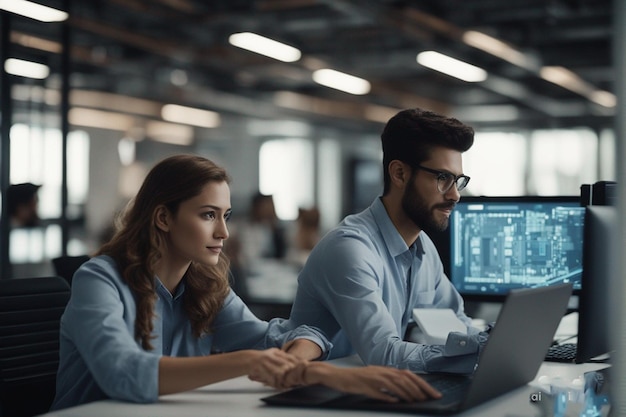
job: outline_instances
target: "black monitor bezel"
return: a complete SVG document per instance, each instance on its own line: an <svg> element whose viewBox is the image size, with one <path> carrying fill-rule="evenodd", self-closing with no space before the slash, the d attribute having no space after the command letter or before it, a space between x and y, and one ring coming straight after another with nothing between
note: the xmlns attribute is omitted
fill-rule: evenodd
<svg viewBox="0 0 626 417"><path fill-rule="evenodd" d="M465 204L480 203L565 203L569 205L575 204L581 206L580 196L544 196L527 195L523 196L468 196L462 197L459 203ZM451 275L451 227L448 227L444 235L436 237L436 244L440 251L440 254L444 263L444 271L452 284L454 285ZM460 291L457 287L457 290L465 301L482 302L504 302L507 293L500 294L482 293L472 293ZM579 296L582 289L578 288L572 291L574 296Z"/></svg>
<svg viewBox="0 0 626 417"><path fill-rule="evenodd" d="M609 330L610 305L609 301L611 298L610 287L613 281L617 278L612 260L615 259L617 239L617 235L615 230L618 223L619 213L617 207L609 205L588 205L585 215L584 248L583 259L582 290L580 297L578 324L578 341L576 363L584 363L597 356L602 355L610 351Z"/></svg>

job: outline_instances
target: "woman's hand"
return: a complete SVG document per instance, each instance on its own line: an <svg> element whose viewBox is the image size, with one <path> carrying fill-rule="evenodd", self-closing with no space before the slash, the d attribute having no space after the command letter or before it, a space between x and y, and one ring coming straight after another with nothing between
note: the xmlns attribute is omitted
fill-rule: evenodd
<svg viewBox="0 0 626 417"><path fill-rule="evenodd" d="M409 370L399 370L394 368L381 366L371 366L352 368L342 368L320 362L308 363L303 373L301 366L294 367L291 373L297 376L299 372L304 385L319 383L343 392L364 395L384 401L395 402L400 400L411 402L440 398L441 394L420 377Z"/></svg>
<svg viewBox="0 0 626 417"><path fill-rule="evenodd" d="M275 348L259 351L254 351L248 362L248 375L249 379L280 389L289 387L285 385L286 376L289 372L294 370L298 366L302 367L303 361L295 356Z"/></svg>

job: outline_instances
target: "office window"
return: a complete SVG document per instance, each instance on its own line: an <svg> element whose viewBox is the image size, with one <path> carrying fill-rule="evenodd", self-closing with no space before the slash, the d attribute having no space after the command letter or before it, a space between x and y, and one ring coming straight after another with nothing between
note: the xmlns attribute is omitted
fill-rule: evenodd
<svg viewBox="0 0 626 417"><path fill-rule="evenodd" d="M333 227L341 220L342 198L341 186L342 170L341 168L342 154L341 148L336 140L330 139L326 139L319 142L317 167L318 183L317 200L321 215L320 220L322 230L327 230Z"/></svg>
<svg viewBox="0 0 626 417"><path fill-rule="evenodd" d="M11 231L9 246L9 257L12 263L36 263L59 256L62 252L62 238L60 224L55 224L62 215L62 135L60 129L20 124L14 124L10 131L11 149L10 155L11 161L10 183L31 182L42 186L38 191L39 203L38 211L41 218L46 221L45 226L33 229L16 229ZM89 136L84 131L75 131L68 134L68 218L79 218L84 215L83 209L88 193L89 167ZM85 250L84 244L72 238L71 245L74 252L80 252Z"/></svg>
<svg viewBox="0 0 626 417"><path fill-rule="evenodd" d="M610 129L604 129L600 134L599 140L598 159L598 180L610 180L617 181L616 157L617 153L615 137L615 132Z"/></svg>
<svg viewBox="0 0 626 417"><path fill-rule="evenodd" d="M85 203L88 194L89 174L89 137L87 133L83 131L73 131L68 134L67 154L68 162L68 174L67 178L68 196L68 203L71 205L81 205Z"/></svg>
<svg viewBox="0 0 626 417"><path fill-rule="evenodd" d="M505 195L525 195L525 176L527 155L526 140L521 134L514 133L494 132L481 133L476 132L474 144L463 156L463 169L465 174L472 178L464 194L500 196Z"/></svg>
<svg viewBox="0 0 626 417"><path fill-rule="evenodd" d="M600 179L610 180L614 178L614 163L610 156L614 154L614 140L609 132L603 132L599 148L597 135L589 129L573 129L569 130L539 130L531 132L527 135L500 132L476 133L474 145L463 157L464 172L472 178L465 195L505 195L579 195L580 185L584 183L592 183ZM604 162L598 166L599 157Z"/></svg>
<svg viewBox="0 0 626 417"><path fill-rule="evenodd" d="M284 139L270 140L262 144L259 153L259 189L261 193L273 195L276 211L279 218L283 220L296 220L298 213L298 207L311 207L314 203L314 147L311 141L304 139L293 138L295 139Z"/></svg>
<svg viewBox="0 0 626 417"><path fill-rule="evenodd" d="M596 181L598 173L597 167L598 139L595 133L588 129L573 129L569 130L539 130L532 132L530 138L531 142L531 156L529 166L529 189L539 195L580 195L580 185L584 183L592 183Z"/></svg>
<svg viewBox="0 0 626 417"><path fill-rule="evenodd" d="M39 214L42 219L57 218L61 215L61 195L60 190L62 179L62 138L59 129L47 129L40 127L17 124L12 126L10 134L11 146L11 170L10 179L11 183L31 182L42 186L38 192L39 202Z"/></svg>

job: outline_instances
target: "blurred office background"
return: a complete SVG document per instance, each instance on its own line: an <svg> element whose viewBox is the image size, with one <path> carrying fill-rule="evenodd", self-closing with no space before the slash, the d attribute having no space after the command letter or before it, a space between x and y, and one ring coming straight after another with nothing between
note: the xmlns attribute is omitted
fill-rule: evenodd
<svg viewBox="0 0 626 417"><path fill-rule="evenodd" d="M11 275L45 273L53 257L91 253L109 233L113 216L126 205L152 164L171 153L190 152L204 155L225 166L233 176L232 191L235 219L245 217L254 193L272 194L278 219L288 225L294 224L300 209L318 209L320 234L334 225L346 214L365 208L381 190L379 135L385 121L400 109L419 106L457 117L477 129L475 146L465 155L464 170L473 180L465 193L476 195L578 195L580 184L616 179L615 81L613 42L614 4L608 0L421 1L227 0L92 1L51 0L38 2L66 13L30 16L20 1L2 2L2 24L2 186L25 182L39 184L41 227L10 230L4 223L3 262L13 264ZM288 46L270 45L271 57L250 51L256 34ZM332 81L337 71L345 78Z"/></svg>
<svg viewBox="0 0 626 417"><path fill-rule="evenodd" d="M0 181L3 203L8 185L29 182L39 185L39 227L11 228L4 202L0 222L0 259L3 278L53 274L52 259L62 256L90 254L110 233L114 217L136 191L149 167L165 156L182 152L202 154L225 166L232 175L233 231L238 246L244 246L253 196L270 194L286 250L263 255L268 258L254 273L288 278L246 288L270 297L293 292L298 266L306 257L307 246L346 215L365 208L382 189L379 135L386 121L401 108L422 107L459 118L476 129L476 142L464 159L464 172L473 178L464 195L579 195L581 184L605 180L621 182L624 126L624 94L626 2L622 0L149 0L37 0L35 8L24 0L0 0L1 114ZM243 265L242 277L254 268ZM270 44L266 52L252 50Z"/></svg>

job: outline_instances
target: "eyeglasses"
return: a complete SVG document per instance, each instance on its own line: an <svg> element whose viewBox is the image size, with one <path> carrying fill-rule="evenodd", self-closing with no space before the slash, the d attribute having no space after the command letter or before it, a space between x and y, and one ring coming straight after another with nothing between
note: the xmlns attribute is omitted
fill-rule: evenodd
<svg viewBox="0 0 626 417"><path fill-rule="evenodd" d="M456 176L450 173L425 167L418 164L413 167L419 169L420 169L431 173L437 175L437 187L439 192L443 194L447 193L451 189L453 185L456 185L456 189L460 192L466 187L470 180L470 176L462 175Z"/></svg>

